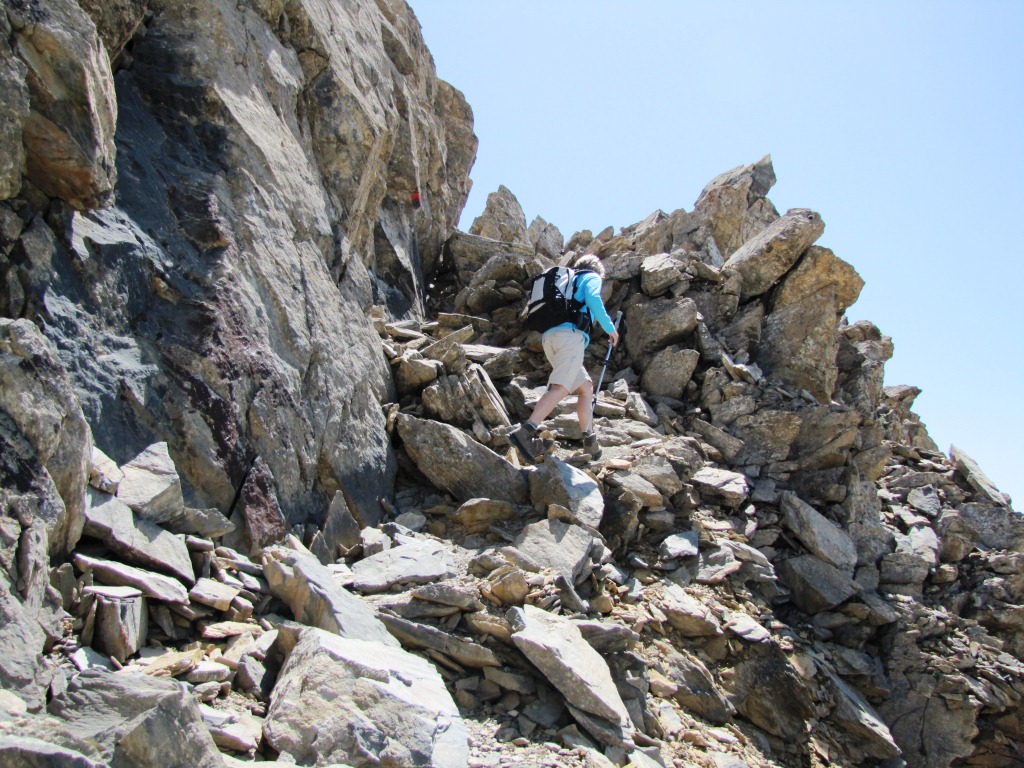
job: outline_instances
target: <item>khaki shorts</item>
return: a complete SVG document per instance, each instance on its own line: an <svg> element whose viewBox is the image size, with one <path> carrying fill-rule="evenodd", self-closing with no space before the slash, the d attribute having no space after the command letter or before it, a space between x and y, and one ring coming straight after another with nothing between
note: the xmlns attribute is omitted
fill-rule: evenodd
<svg viewBox="0 0 1024 768"><path fill-rule="evenodd" d="M583 333L570 329L557 329L544 334L542 340L545 354L553 369L548 381L548 386L559 385L566 388L569 393L573 393L586 382L591 380L583 364L585 348L585 337Z"/></svg>

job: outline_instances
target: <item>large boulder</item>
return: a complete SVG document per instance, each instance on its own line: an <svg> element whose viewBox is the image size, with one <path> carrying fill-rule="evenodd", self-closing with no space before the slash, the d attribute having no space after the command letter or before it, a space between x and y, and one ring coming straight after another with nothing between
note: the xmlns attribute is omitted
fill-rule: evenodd
<svg viewBox="0 0 1024 768"><path fill-rule="evenodd" d="M315 628L301 631L278 676L264 726L264 735L270 746L292 762L307 765L345 764L357 768L388 765L427 766L438 768L466 768L468 761L467 735L458 710L436 669L428 662L401 649L367 641L339 637Z"/></svg>
<svg viewBox="0 0 1024 768"><path fill-rule="evenodd" d="M74 678L63 693L49 704L48 712L63 722L71 734L99 745L104 760L111 765L131 765L140 768L221 768L223 760L203 721L196 698L175 680L136 674L112 674L104 670L87 670Z"/></svg>
<svg viewBox="0 0 1024 768"><path fill-rule="evenodd" d="M774 299L772 311L766 319L758 353L758 361L766 375L810 392L821 402L830 402L838 376L836 361L839 344L836 331L842 314L858 297L863 281L852 267L825 248L811 247L790 274L784 278Z"/></svg>
<svg viewBox="0 0 1024 768"><path fill-rule="evenodd" d="M818 239L824 230L824 225L818 213L805 209L793 209L742 245L725 263L723 270L733 270L742 277L740 300L745 301L764 293L791 269L804 252Z"/></svg>
<svg viewBox="0 0 1024 768"><path fill-rule="evenodd" d="M437 487L443 489L462 501L480 497L523 503L528 499L529 483L524 472L456 428L440 422L400 414L397 421L398 433L406 450L420 471Z"/></svg>
<svg viewBox="0 0 1024 768"><path fill-rule="evenodd" d="M775 183L776 178L770 156L765 156L754 164L738 167L721 174L706 185L695 204L694 212L712 237L715 244L714 251L721 258L728 258L741 246L778 218L778 213L765 196Z"/></svg>

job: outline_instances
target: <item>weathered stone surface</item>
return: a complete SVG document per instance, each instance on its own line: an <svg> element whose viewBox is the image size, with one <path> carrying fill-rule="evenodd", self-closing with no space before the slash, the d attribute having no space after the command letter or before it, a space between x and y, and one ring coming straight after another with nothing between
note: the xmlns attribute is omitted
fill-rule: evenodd
<svg viewBox="0 0 1024 768"><path fill-rule="evenodd" d="M791 742L804 738L806 720L813 716L812 699L808 685L792 662L776 645L757 645L735 669L728 686L730 700L742 715L767 732Z"/></svg>
<svg viewBox="0 0 1024 768"><path fill-rule="evenodd" d="M553 459L545 462L529 475L530 499L536 509L543 511L553 504L567 508L577 523L596 529L600 525L604 510L604 499L597 484L590 475L567 463L557 459Z"/></svg>
<svg viewBox="0 0 1024 768"><path fill-rule="evenodd" d="M459 500L484 497L522 503L527 500L529 484L525 474L504 459L455 428L442 423L401 414L398 418L398 430L407 451L423 474L435 485L451 493Z"/></svg>
<svg viewBox="0 0 1024 768"><path fill-rule="evenodd" d="M112 66L125 45L139 28L147 9L148 0L83 0L79 3L93 21Z"/></svg>
<svg viewBox="0 0 1024 768"><path fill-rule="evenodd" d="M490 262L499 263L503 262L513 265L522 278L530 276L526 269L526 264L534 261L534 254L532 248L526 245L499 242L492 239L455 231L445 244L445 253L453 262L461 284L468 286L476 282L480 284L476 277L487 278L488 274L483 267ZM543 272L543 268L535 268L534 276Z"/></svg>
<svg viewBox="0 0 1024 768"><path fill-rule="evenodd" d="M187 603L189 598L188 590L176 579L113 561L92 557L79 553L74 556L75 567L84 572L92 572L101 583L113 586L125 586L134 587L150 598L173 603Z"/></svg>
<svg viewBox="0 0 1024 768"><path fill-rule="evenodd" d="M4 689L14 692L32 709L37 709L45 703L47 678L42 656L46 640L46 634L11 586L5 573L0 569L0 682Z"/></svg>
<svg viewBox="0 0 1024 768"><path fill-rule="evenodd" d="M512 639L517 648L543 673L548 680L566 699L570 705L583 712L603 719L615 730L627 735L633 724L612 679L606 662L591 646L584 641L579 629L569 620L528 605L523 608L510 610L509 619L514 628Z"/></svg>
<svg viewBox="0 0 1024 768"><path fill-rule="evenodd" d="M824 224L817 213L804 209L792 209L757 235L746 242L728 258L723 269L737 271L742 278L741 301L763 294L785 274L824 231Z"/></svg>
<svg viewBox="0 0 1024 768"><path fill-rule="evenodd" d="M90 431L66 371L51 345L30 321L0 318L0 408L24 437L38 461L52 479L63 505L44 505L37 509L45 524L51 554L56 556L69 553L82 533L86 503L85 492L92 446Z"/></svg>
<svg viewBox="0 0 1024 768"><path fill-rule="evenodd" d="M1009 506L1009 501L1005 494L1001 493L988 477L984 473L974 459L954 445L950 449L949 453L952 461L959 472L963 475L974 490L983 496L985 501Z"/></svg>
<svg viewBox="0 0 1024 768"><path fill-rule="evenodd" d="M651 395L681 398L692 376L700 359L700 353L696 350L672 346L657 352L652 358L643 372L642 386Z"/></svg>
<svg viewBox="0 0 1024 768"><path fill-rule="evenodd" d="M92 21L77 3L67 0L47 0L30 15L27 7L12 7L12 13L16 28L15 51L28 68L27 82L31 96L31 111L23 126L23 139L27 155L26 174L33 184L50 196L62 198L78 209L98 206L108 198L116 181L114 136L117 118L117 107L109 61Z"/></svg>
<svg viewBox="0 0 1024 768"><path fill-rule="evenodd" d="M788 492L781 495L781 505L784 523L808 549L813 554L846 574L851 576L857 561L857 549L853 541L844 530L794 494Z"/></svg>
<svg viewBox="0 0 1024 768"><path fill-rule="evenodd" d="M967 503L955 510L946 510L940 515L935 528L941 542L942 558L946 562L962 560L979 543L986 547L1024 551L1024 519L1018 514L1001 505L978 503Z"/></svg>
<svg viewBox="0 0 1024 768"><path fill-rule="evenodd" d="M739 507L750 493L750 485L746 477L739 473L712 467L705 467L694 474L690 481L701 493L705 493L731 507Z"/></svg>
<svg viewBox="0 0 1024 768"><path fill-rule="evenodd" d="M792 591L790 596L793 603L806 613L813 614L833 608L861 591L859 585L841 571L812 555L804 555L786 560L778 566L779 574L783 581Z"/></svg>
<svg viewBox="0 0 1024 768"><path fill-rule="evenodd" d="M444 421L459 426L472 426L478 422L490 428L512 425L501 398L484 368L476 364L470 364L464 373L442 377L422 392L423 402L429 412L438 416Z"/></svg>
<svg viewBox="0 0 1024 768"><path fill-rule="evenodd" d="M340 762L358 767L390 762L396 765L429 765L438 768L466 768L468 760L466 731L454 702L434 667L424 660L395 647L384 647L377 643L337 637L321 630L303 629L279 674L264 726L264 736L274 749L298 763L326 765Z"/></svg>
<svg viewBox="0 0 1024 768"><path fill-rule="evenodd" d="M82 739L95 740L102 752L103 759L112 765L133 765L142 768L160 768L194 766L198 768L221 768L223 761L204 724L196 700L176 681L134 674L114 675L104 671L87 670L73 679L65 692L50 703L48 711L63 722L72 733Z"/></svg>
<svg viewBox="0 0 1024 768"><path fill-rule="evenodd" d="M838 376L838 368L835 362L839 345L836 332L839 320L847 308L855 302L864 283L853 268L826 248L810 247L793 271L784 278L774 299L771 313L767 317L757 359L767 375L811 392L818 400L826 403L831 399Z"/></svg>
<svg viewBox="0 0 1024 768"><path fill-rule="evenodd" d="M234 545L246 549L251 557L257 557L266 546L281 542L287 533L287 523L279 502L275 478L269 466L261 457L257 457L245 478L232 519L236 526L229 541Z"/></svg>
<svg viewBox="0 0 1024 768"><path fill-rule="evenodd" d="M452 576L452 566L448 561L444 547L438 543L427 540L411 540L358 561L352 565L353 581L351 585L356 590L369 594L386 591L395 585L428 583Z"/></svg>
<svg viewBox="0 0 1024 768"><path fill-rule="evenodd" d="M527 231L527 238L537 254L547 259L558 260L564 248L564 237L556 226L537 216L530 224Z"/></svg>
<svg viewBox="0 0 1024 768"><path fill-rule="evenodd" d="M470 499L460 506L453 516L455 521L466 528L467 533L482 533L487 531L491 525L514 518L516 514L515 506L511 502L487 499Z"/></svg>
<svg viewBox="0 0 1024 768"><path fill-rule="evenodd" d="M658 350L681 341L694 331L697 325L697 307L691 298L664 298L633 305L626 310L626 323L629 330L625 338L626 346L632 357L638 357Z"/></svg>
<svg viewBox="0 0 1024 768"><path fill-rule="evenodd" d="M529 554L530 559L538 564L566 577L571 584L576 582L590 561L590 556L594 543L594 537L581 527L553 519L548 519L527 525L513 543L518 550Z"/></svg>
<svg viewBox="0 0 1024 768"><path fill-rule="evenodd" d="M431 649L446 656L463 665L476 668L489 668L499 666L501 662L493 651L478 644L452 635L429 625L421 624L398 617L382 613L380 617L381 621L404 646L419 649Z"/></svg>
<svg viewBox="0 0 1024 768"><path fill-rule="evenodd" d="M686 278L685 270L686 264L665 253L646 257L641 264L641 289L648 296L657 297Z"/></svg>
<svg viewBox="0 0 1024 768"><path fill-rule="evenodd" d="M472 223L469 230L470 234L502 242L524 245L532 245L529 238L525 215L515 195L502 184L497 191L488 195L484 211Z"/></svg>
<svg viewBox="0 0 1024 768"><path fill-rule="evenodd" d="M101 540L129 562L176 576L191 585L195 579L192 563L183 539L164 530L159 526L144 518L136 517L132 510L116 498L90 489L88 493L89 506L86 512L85 534Z"/></svg>
<svg viewBox="0 0 1024 768"><path fill-rule="evenodd" d="M5 95L0 111L0 200L9 198L17 194L21 188L25 168L26 154L22 136L23 126L30 113L29 89L26 80L27 66L14 55L9 42L12 32L9 21L6 16L0 20L0 30L2 37L0 44L0 87Z"/></svg>
<svg viewBox="0 0 1024 768"><path fill-rule="evenodd" d="M365 603L342 587L332 573L311 555L275 545L264 550L263 557L264 571L272 593L287 604L298 621L349 638L366 640L396 647L397 643Z"/></svg>
<svg viewBox="0 0 1024 768"><path fill-rule="evenodd" d="M675 684L671 696L687 710L717 725L725 724L731 720L736 711L733 705L723 696L706 666L694 655L684 650L670 653L666 661L668 672L668 678Z"/></svg>
<svg viewBox="0 0 1024 768"><path fill-rule="evenodd" d="M711 611L701 602L689 594L681 587L675 584L666 584L663 591L664 596L660 607L672 625L686 637L715 637L723 634L721 624Z"/></svg>
<svg viewBox="0 0 1024 768"><path fill-rule="evenodd" d="M180 481L174 463L169 454L166 443L159 443L151 446L121 467L122 477L117 487L117 498L141 516L154 522L161 523L181 515L184 505Z"/></svg>
<svg viewBox="0 0 1024 768"><path fill-rule="evenodd" d="M673 534L665 538L659 546L659 554L666 559L673 559L681 557L693 557L697 556L699 552L698 543L699 536L697 531L690 531L682 533Z"/></svg>
<svg viewBox="0 0 1024 768"><path fill-rule="evenodd" d="M190 600L213 608L218 611L226 611L230 606L233 599L239 594L239 589L209 578L200 578L191 589L189 593Z"/></svg>
<svg viewBox="0 0 1024 768"><path fill-rule="evenodd" d="M398 391L402 394L419 391L425 386L438 379L444 372L444 364L436 360L424 359L419 352L411 350L403 354L394 370L395 380Z"/></svg>

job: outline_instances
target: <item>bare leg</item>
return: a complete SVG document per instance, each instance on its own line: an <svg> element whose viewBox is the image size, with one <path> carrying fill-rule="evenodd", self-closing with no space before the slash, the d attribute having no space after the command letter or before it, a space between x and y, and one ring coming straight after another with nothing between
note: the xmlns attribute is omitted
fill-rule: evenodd
<svg viewBox="0 0 1024 768"><path fill-rule="evenodd" d="M575 392L577 396L577 402L576 409L581 431L586 432L592 428L592 403L594 395L594 390L593 383L588 379L585 383L580 386Z"/></svg>
<svg viewBox="0 0 1024 768"><path fill-rule="evenodd" d="M533 424L539 426L546 417L551 413L561 400L569 394L567 389L560 385L552 385L538 401L529 419Z"/></svg>

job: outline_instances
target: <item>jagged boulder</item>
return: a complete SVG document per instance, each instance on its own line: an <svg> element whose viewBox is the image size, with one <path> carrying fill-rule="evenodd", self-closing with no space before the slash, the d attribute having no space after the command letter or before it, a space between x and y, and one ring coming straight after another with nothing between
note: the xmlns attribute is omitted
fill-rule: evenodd
<svg viewBox="0 0 1024 768"><path fill-rule="evenodd" d="M466 732L457 708L436 669L426 661L403 650L363 640L343 638L317 629L301 629L279 674L264 727L265 738L276 751L299 763L324 765L342 763L361 768L372 765L428 765L440 768L466 768L468 760Z"/></svg>
<svg viewBox="0 0 1024 768"><path fill-rule="evenodd" d="M741 287L740 300L745 301L764 293L792 268L797 261L824 231L824 225L817 213L804 209L793 209L746 242L730 256L723 266L723 270L733 270L741 276Z"/></svg>
<svg viewBox="0 0 1024 768"><path fill-rule="evenodd" d="M218 768L223 765L223 760L203 721L197 701L176 681L135 674L115 675L105 671L87 670L71 681L66 691L51 702L48 708L50 714L64 723L65 727L76 737L98 743L104 760L112 765L127 764L141 767L194 766L198 768Z"/></svg>
<svg viewBox="0 0 1024 768"><path fill-rule="evenodd" d="M469 234L507 243L514 243L520 245L532 245L528 233L525 215L515 195L502 184L497 191L489 193L483 213L474 220L469 229Z"/></svg>
<svg viewBox="0 0 1024 768"><path fill-rule="evenodd" d="M444 489L461 501L482 496L489 498L522 503L528 499L529 484L525 473L511 465L508 461L453 427L436 421L421 419L403 414L398 417L397 426L405 448L421 472L438 487Z"/></svg>

